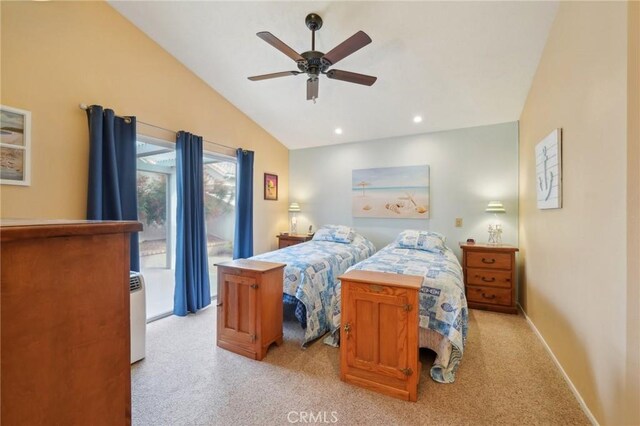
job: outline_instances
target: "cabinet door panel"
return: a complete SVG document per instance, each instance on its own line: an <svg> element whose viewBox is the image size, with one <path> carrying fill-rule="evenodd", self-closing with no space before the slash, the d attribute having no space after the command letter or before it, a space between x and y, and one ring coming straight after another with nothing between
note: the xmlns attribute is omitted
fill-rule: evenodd
<svg viewBox="0 0 640 426"><path fill-rule="evenodd" d="M354 331L353 335L355 342L355 359L360 361L369 362L374 362L374 345L370 344L376 336L374 332L374 324L378 323L374 318L376 308L374 303L364 300L354 299L357 322L354 318L353 325Z"/></svg>
<svg viewBox="0 0 640 426"><path fill-rule="evenodd" d="M237 305L238 296L237 291L237 286L233 285L229 285L227 281L223 279L223 288L222 293L218 293L223 295L223 300L224 306L230 307ZM224 311L224 315L223 328L235 330L237 328L238 314L238 310L234 309L226 308Z"/></svg>
<svg viewBox="0 0 640 426"><path fill-rule="evenodd" d="M346 313L344 323L350 330L345 343L347 347L347 366L405 380L406 376L401 370L407 368L408 363L407 338L406 328L407 312L405 308L408 299L403 295L385 295L377 293L371 293L360 291L348 291L348 299L349 307Z"/></svg>
<svg viewBox="0 0 640 426"><path fill-rule="evenodd" d="M255 316L251 314L255 312L255 296L256 290L252 289L250 285L237 285L236 288L238 300L237 305L238 320L237 331L241 333L251 334L255 334Z"/></svg>
<svg viewBox="0 0 640 426"><path fill-rule="evenodd" d="M380 304L379 309L379 319L380 340L385 342L380 347L380 364L399 370L407 366L402 363L406 362L407 356L406 352L407 348L405 344L406 336L406 311L400 309L395 305Z"/></svg>
<svg viewBox="0 0 640 426"><path fill-rule="evenodd" d="M219 297L222 299L223 307L219 325L220 336L228 340L240 343L252 344L256 338L256 301L257 291L256 280L251 277L246 277L229 274L222 274Z"/></svg>

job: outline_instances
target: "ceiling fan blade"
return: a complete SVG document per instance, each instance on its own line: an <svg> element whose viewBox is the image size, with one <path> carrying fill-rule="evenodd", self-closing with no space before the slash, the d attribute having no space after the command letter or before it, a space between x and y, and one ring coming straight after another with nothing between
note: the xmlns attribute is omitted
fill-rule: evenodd
<svg viewBox="0 0 640 426"><path fill-rule="evenodd" d="M307 100L314 100L318 98L319 81L318 77L312 80L311 78L307 80Z"/></svg>
<svg viewBox="0 0 640 426"><path fill-rule="evenodd" d="M284 72L280 72L248 77L248 79L252 81L256 81L274 78L283 77L291 75L297 75L301 73L302 72L296 71L286 71Z"/></svg>
<svg viewBox="0 0 640 426"><path fill-rule="evenodd" d="M270 33L271 32L258 32L256 35L295 61L304 61L305 59L299 54L286 44Z"/></svg>
<svg viewBox="0 0 640 426"><path fill-rule="evenodd" d="M328 78L369 86L373 85L377 79L377 77L346 71L340 70L329 70L326 74Z"/></svg>
<svg viewBox="0 0 640 426"><path fill-rule="evenodd" d="M358 32L346 40L324 55L322 59L331 65L335 64L339 61L370 43L372 40L367 34L362 31L358 31Z"/></svg>

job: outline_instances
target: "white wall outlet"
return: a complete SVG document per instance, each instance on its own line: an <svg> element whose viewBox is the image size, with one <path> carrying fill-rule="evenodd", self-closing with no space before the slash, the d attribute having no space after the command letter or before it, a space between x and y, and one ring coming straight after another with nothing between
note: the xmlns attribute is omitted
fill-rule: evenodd
<svg viewBox="0 0 640 426"><path fill-rule="evenodd" d="M456 218L455 221L455 227L462 227L463 225L463 218Z"/></svg>

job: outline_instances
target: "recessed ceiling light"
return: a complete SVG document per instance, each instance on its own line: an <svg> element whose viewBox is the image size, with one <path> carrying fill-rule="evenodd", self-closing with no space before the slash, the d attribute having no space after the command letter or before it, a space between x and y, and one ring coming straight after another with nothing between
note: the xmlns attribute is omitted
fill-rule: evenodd
<svg viewBox="0 0 640 426"><path fill-rule="evenodd" d="M341 135L343 132L341 128L336 128L335 131L336 134Z"/></svg>
<svg viewBox="0 0 640 426"><path fill-rule="evenodd" d="M421 120L423 120L421 116L415 116L413 119L414 123L419 123L423 121Z"/></svg>

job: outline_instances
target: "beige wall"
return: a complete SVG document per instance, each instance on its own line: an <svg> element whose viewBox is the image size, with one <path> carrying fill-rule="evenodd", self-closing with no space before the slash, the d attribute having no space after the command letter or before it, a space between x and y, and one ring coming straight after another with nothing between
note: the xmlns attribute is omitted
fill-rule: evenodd
<svg viewBox="0 0 640 426"><path fill-rule="evenodd" d="M627 186L628 214L627 223L628 227L627 240L628 251L627 256L628 266L627 315L627 353L626 420L631 424L640 424L640 2L634 1L629 3L628 74L628 156L627 165L628 179Z"/></svg>
<svg viewBox="0 0 640 426"><path fill-rule="evenodd" d="M114 109L119 115L135 115L140 120L174 130L182 129L201 135L208 140L255 151L254 186L254 222L255 252L263 252L276 248L276 232L287 227L288 151L285 147L187 69L107 4L100 2L3 2L1 8L1 104L32 111L32 174L30 187L2 186L0 216L4 218L63 218L80 219L85 217L88 160L87 123L85 112L79 109L78 103L99 104ZM279 174L279 202L263 201L262 182L264 171ZM139 125L138 131L175 141L174 134L152 134L152 129Z"/></svg>
<svg viewBox="0 0 640 426"><path fill-rule="evenodd" d="M629 286L627 278L628 220L638 207L627 209L628 185L627 163L628 145L628 74L628 3L562 2L552 28L521 117L520 126L520 202L521 304L554 353L597 421L603 424L634 424L633 409L625 410L625 402L640 404L629 385L638 374L637 366L627 360L633 351L630 339L639 324L630 322L634 308L627 304ZM563 209L539 210L536 205L534 146L554 128L563 128Z"/></svg>

